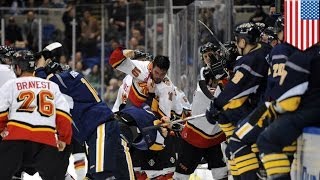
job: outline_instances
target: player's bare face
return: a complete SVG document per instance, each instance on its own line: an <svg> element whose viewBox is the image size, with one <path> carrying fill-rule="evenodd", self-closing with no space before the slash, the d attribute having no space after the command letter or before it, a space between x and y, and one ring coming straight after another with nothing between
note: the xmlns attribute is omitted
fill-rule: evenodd
<svg viewBox="0 0 320 180"><path fill-rule="evenodd" d="M214 54L210 51L203 54L203 59L206 65L210 66L211 65L210 60L210 55L212 55Z"/></svg>
<svg viewBox="0 0 320 180"><path fill-rule="evenodd" d="M158 84L163 80L167 73L167 71L165 70L160 69L159 67L155 66L152 70L152 78L156 84Z"/></svg>

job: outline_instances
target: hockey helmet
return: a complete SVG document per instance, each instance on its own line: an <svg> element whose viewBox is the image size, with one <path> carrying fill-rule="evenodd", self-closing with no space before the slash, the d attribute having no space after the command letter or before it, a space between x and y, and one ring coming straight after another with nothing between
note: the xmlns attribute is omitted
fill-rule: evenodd
<svg viewBox="0 0 320 180"><path fill-rule="evenodd" d="M274 27L269 27L267 28L262 32L261 37L265 36L269 39L268 40L269 43L274 40L278 39L278 36L276 32Z"/></svg>
<svg viewBox="0 0 320 180"><path fill-rule="evenodd" d="M225 67L229 70L233 70L234 64L235 66L236 59L239 55L236 45L235 41L232 41L224 43L224 45L228 52L228 54L225 54L226 62L226 63Z"/></svg>
<svg viewBox="0 0 320 180"><path fill-rule="evenodd" d="M21 50L16 52L13 54L12 64L14 67L15 68L17 64L23 72L24 71L33 72L35 69L35 62L36 60L33 53L31 51L25 50Z"/></svg>
<svg viewBox="0 0 320 180"><path fill-rule="evenodd" d="M283 16L279 16L275 23L274 28L275 28L275 32L278 33L279 33L279 32L284 30L284 17Z"/></svg>
<svg viewBox="0 0 320 180"><path fill-rule="evenodd" d="M209 42L204 45L200 47L200 51L201 55L207 52L212 51L214 52L220 49L212 43L210 42Z"/></svg>
<svg viewBox="0 0 320 180"><path fill-rule="evenodd" d="M12 60L12 56L15 52L14 48L13 48L9 46L4 45L0 46L0 58L1 62L8 64L11 64Z"/></svg>
<svg viewBox="0 0 320 180"><path fill-rule="evenodd" d="M255 24L257 28L260 32L261 33L265 30L267 26L263 23L257 22Z"/></svg>
<svg viewBox="0 0 320 180"><path fill-rule="evenodd" d="M235 28L234 34L235 32L235 37L242 38L244 38L248 43L253 44L258 42L260 36L260 32L256 25L252 23L243 23L239 25Z"/></svg>

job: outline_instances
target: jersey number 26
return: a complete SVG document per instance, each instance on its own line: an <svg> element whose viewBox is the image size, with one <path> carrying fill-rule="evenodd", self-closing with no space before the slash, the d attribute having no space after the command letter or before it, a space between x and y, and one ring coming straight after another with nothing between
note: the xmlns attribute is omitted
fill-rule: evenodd
<svg viewBox="0 0 320 180"><path fill-rule="evenodd" d="M27 112L32 113L37 107L37 110L40 114L42 116L49 117L53 115L54 113L54 105L52 101L54 99L54 95L49 91L45 90L41 90L38 94L36 94L32 91L28 90L27 91L23 91L18 95L17 100L19 102L23 101L21 106L17 109L17 112ZM31 105L34 100L36 100L37 105L36 107Z"/></svg>

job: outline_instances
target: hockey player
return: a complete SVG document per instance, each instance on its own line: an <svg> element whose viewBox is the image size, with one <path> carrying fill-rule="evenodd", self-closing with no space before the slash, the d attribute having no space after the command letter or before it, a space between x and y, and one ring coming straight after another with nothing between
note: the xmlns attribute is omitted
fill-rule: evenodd
<svg viewBox="0 0 320 180"><path fill-rule="evenodd" d="M58 167L63 165L60 159L59 151L63 151L70 142L72 137L71 120L68 103L61 93L58 86L55 83L32 76L35 69L35 57L30 51L22 50L13 54L13 59L12 64L14 71L18 78L9 80L1 87L0 92L1 101L0 110L2 112L0 120L0 127L1 135L3 139L0 143L0 159L4 161L0 166L3 171L0 174L0 179L7 180L11 180L13 174L22 167L34 167L43 179L60 179L56 172Z"/></svg>
<svg viewBox="0 0 320 180"><path fill-rule="evenodd" d="M84 144L85 141L88 146L89 166L89 173L93 179L104 179L108 178L127 179L134 179L130 155L128 151L127 144L124 139L120 137L118 122L114 118L112 111L101 100L97 93L82 75L72 70L64 70L60 64L54 62L49 59L40 58L37 63L37 67L35 75L39 77L46 78L58 84L61 92L67 96L73 118L74 125L73 127L74 137L79 143Z"/></svg>
<svg viewBox="0 0 320 180"><path fill-rule="evenodd" d="M178 153L179 158L176 167L176 171L174 175L174 179L188 179L191 173L193 173L200 162L202 157L208 162L208 167L211 171L214 179L222 179L227 178L227 168L225 163L223 160L223 156L220 145L225 139L225 135L216 123L211 124L211 122L204 117L187 122L181 134L182 136L181 149ZM230 48L230 44L226 45L228 47L229 55L228 57L222 57L220 52L222 48L220 49L209 42L201 47L200 50L201 58L207 66L200 69L200 80L195 91L192 104L192 114L197 115L205 112L210 103L210 99L214 97L213 94L216 93L216 97L221 90L220 87L223 87L223 83L219 86L215 83L211 83L219 80L218 78L225 80L228 74L225 68L228 64L228 68L232 69L230 65L235 59L234 51ZM207 91L206 95L203 91ZM219 62L220 61L226 61L224 62Z"/></svg>
<svg viewBox="0 0 320 180"><path fill-rule="evenodd" d="M309 126L319 126L320 124L318 118L320 114L318 106L320 101L319 86L317 82L319 81L319 73L320 45L318 44L304 51L296 50L289 58L285 65L285 67L281 73L280 81L279 82L280 86L274 87L274 92L278 94L278 98L270 103L266 104L264 108L265 114L272 114L268 117L275 120L259 135L257 142L258 148L260 152L260 157L266 170L269 179L277 179L281 180L290 179L290 163L288 157L284 151L285 146L291 145L298 137L302 132L303 128Z"/></svg>
<svg viewBox="0 0 320 180"><path fill-rule="evenodd" d="M261 34L260 36L261 38L261 42L268 44L273 47L278 44L278 37L276 32L274 28L275 27L269 27L265 29L264 30Z"/></svg>
<svg viewBox="0 0 320 180"><path fill-rule="evenodd" d="M124 108L126 104L128 97L129 92L131 87L132 81L132 77L131 75L127 75L122 81L122 83L119 88L117 95L117 98L113 106L112 112L113 111L114 113L118 112Z"/></svg>
<svg viewBox="0 0 320 180"><path fill-rule="evenodd" d="M12 48L8 46L0 46L0 77L1 75L0 82L0 88L7 80L12 79L16 77L14 73L12 67L11 69L10 65L12 61L12 56L15 52L16 51Z"/></svg>
<svg viewBox="0 0 320 180"><path fill-rule="evenodd" d="M135 55L133 50L123 50L119 48L112 52L109 63L115 68L133 77L132 84L128 95L127 106L119 113L121 117L126 119L123 125L132 126L137 126L142 136L139 140L139 142L134 142L136 148L145 151L143 160L147 160L147 163L140 163L146 166L142 169L149 169L153 171L148 171L148 177L152 178L164 174L159 171L156 172L152 170L163 170L163 165L160 159L157 160L153 157L160 157L163 152L165 138L164 138L163 134L167 134L167 130L163 129L157 130L141 131L144 127L153 125L161 120L169 121L174 91L173 85L170 80L164 81L165 77L170 65L170 62L168 58L164 56L156 56L153 61L143 61L135 60Z"/></svg>
<svg viewBox="0 0 320 180"><path fill-rule="evenodd" d="M265 105L264 104L265 102L269 102L277 99L277 95L274 91L274 88L278 86L286 61L295 50L295 48L290 45L286 43L282 43L275 46L272 50L267 59L270 65L267 82L267 88L261 103L259 105L249 116L245 118L239 123L237 128L234 133L230 139L228 147L234 153L242 154L242 156L246 157L253 156L253 153L258 153L258 149L256 145L256 141L258 136L268 124L268 117L261 111ZM257 175L261 178L266 174L261 172L263 171L258 171ZM260 113L260 116L256 115Z"/></svg>
<svg viewBox="0 0 320 180"><path fill-rule="evenodd" d="M239 53L242 57L236 61L234 69L234 75L231 80L227 84L224 89L215 100L211 103L207 116L208 119L213 119L210 121L218 120L220 126L228 138L230 138L234 131L239 121L248 115L258 103L261 99L266 86L267 75L269 66L265 58L270 50L267 46L261 46L261 44L257 43L260 35L259 31L253 23L243 23L236 27L235 32L236 45ZM259 167L257 158L254 153L244 157L242 153L231 154L227 151L236 152L228 146L226 154L229 159L231 173L235 179L240 177L246 179L254 179L256 176L255 172ZM230 142L232 139L228 139Z"/></svg>

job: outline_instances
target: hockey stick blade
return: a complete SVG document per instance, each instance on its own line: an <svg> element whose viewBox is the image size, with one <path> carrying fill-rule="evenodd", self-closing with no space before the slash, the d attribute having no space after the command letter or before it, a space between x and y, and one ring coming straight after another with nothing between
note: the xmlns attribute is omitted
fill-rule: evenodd
<svg viewBox="0 0 320 180"><path fill-rule="evenodd" d="M210 33L222 48L228 56L229 54L230 56L230 54L226 47L221 43L217 37L211 30L207 25L200 20L197 21L202 24Z"/></svg>
<svg viewBox="0 0 320 180"><path fill-rule="evenodd" d="M52 43L46 46L43 50L44 51L51 51L60 47L62 47L62 44L58 42L53 42L55 43Z"/></svg>
<svg viewBox="0 0 320 180"><path fill-rule="evenodd" d="M193 116L188 117L184 119L180 119L172 121L167 123L163 123L153 126L149 126L142 129L143 132L151 130L161 128L159 127L164 127L170 124L175 124L191 120L202 117L206 116L205 115L205 113L201 114Z"/></svg>

